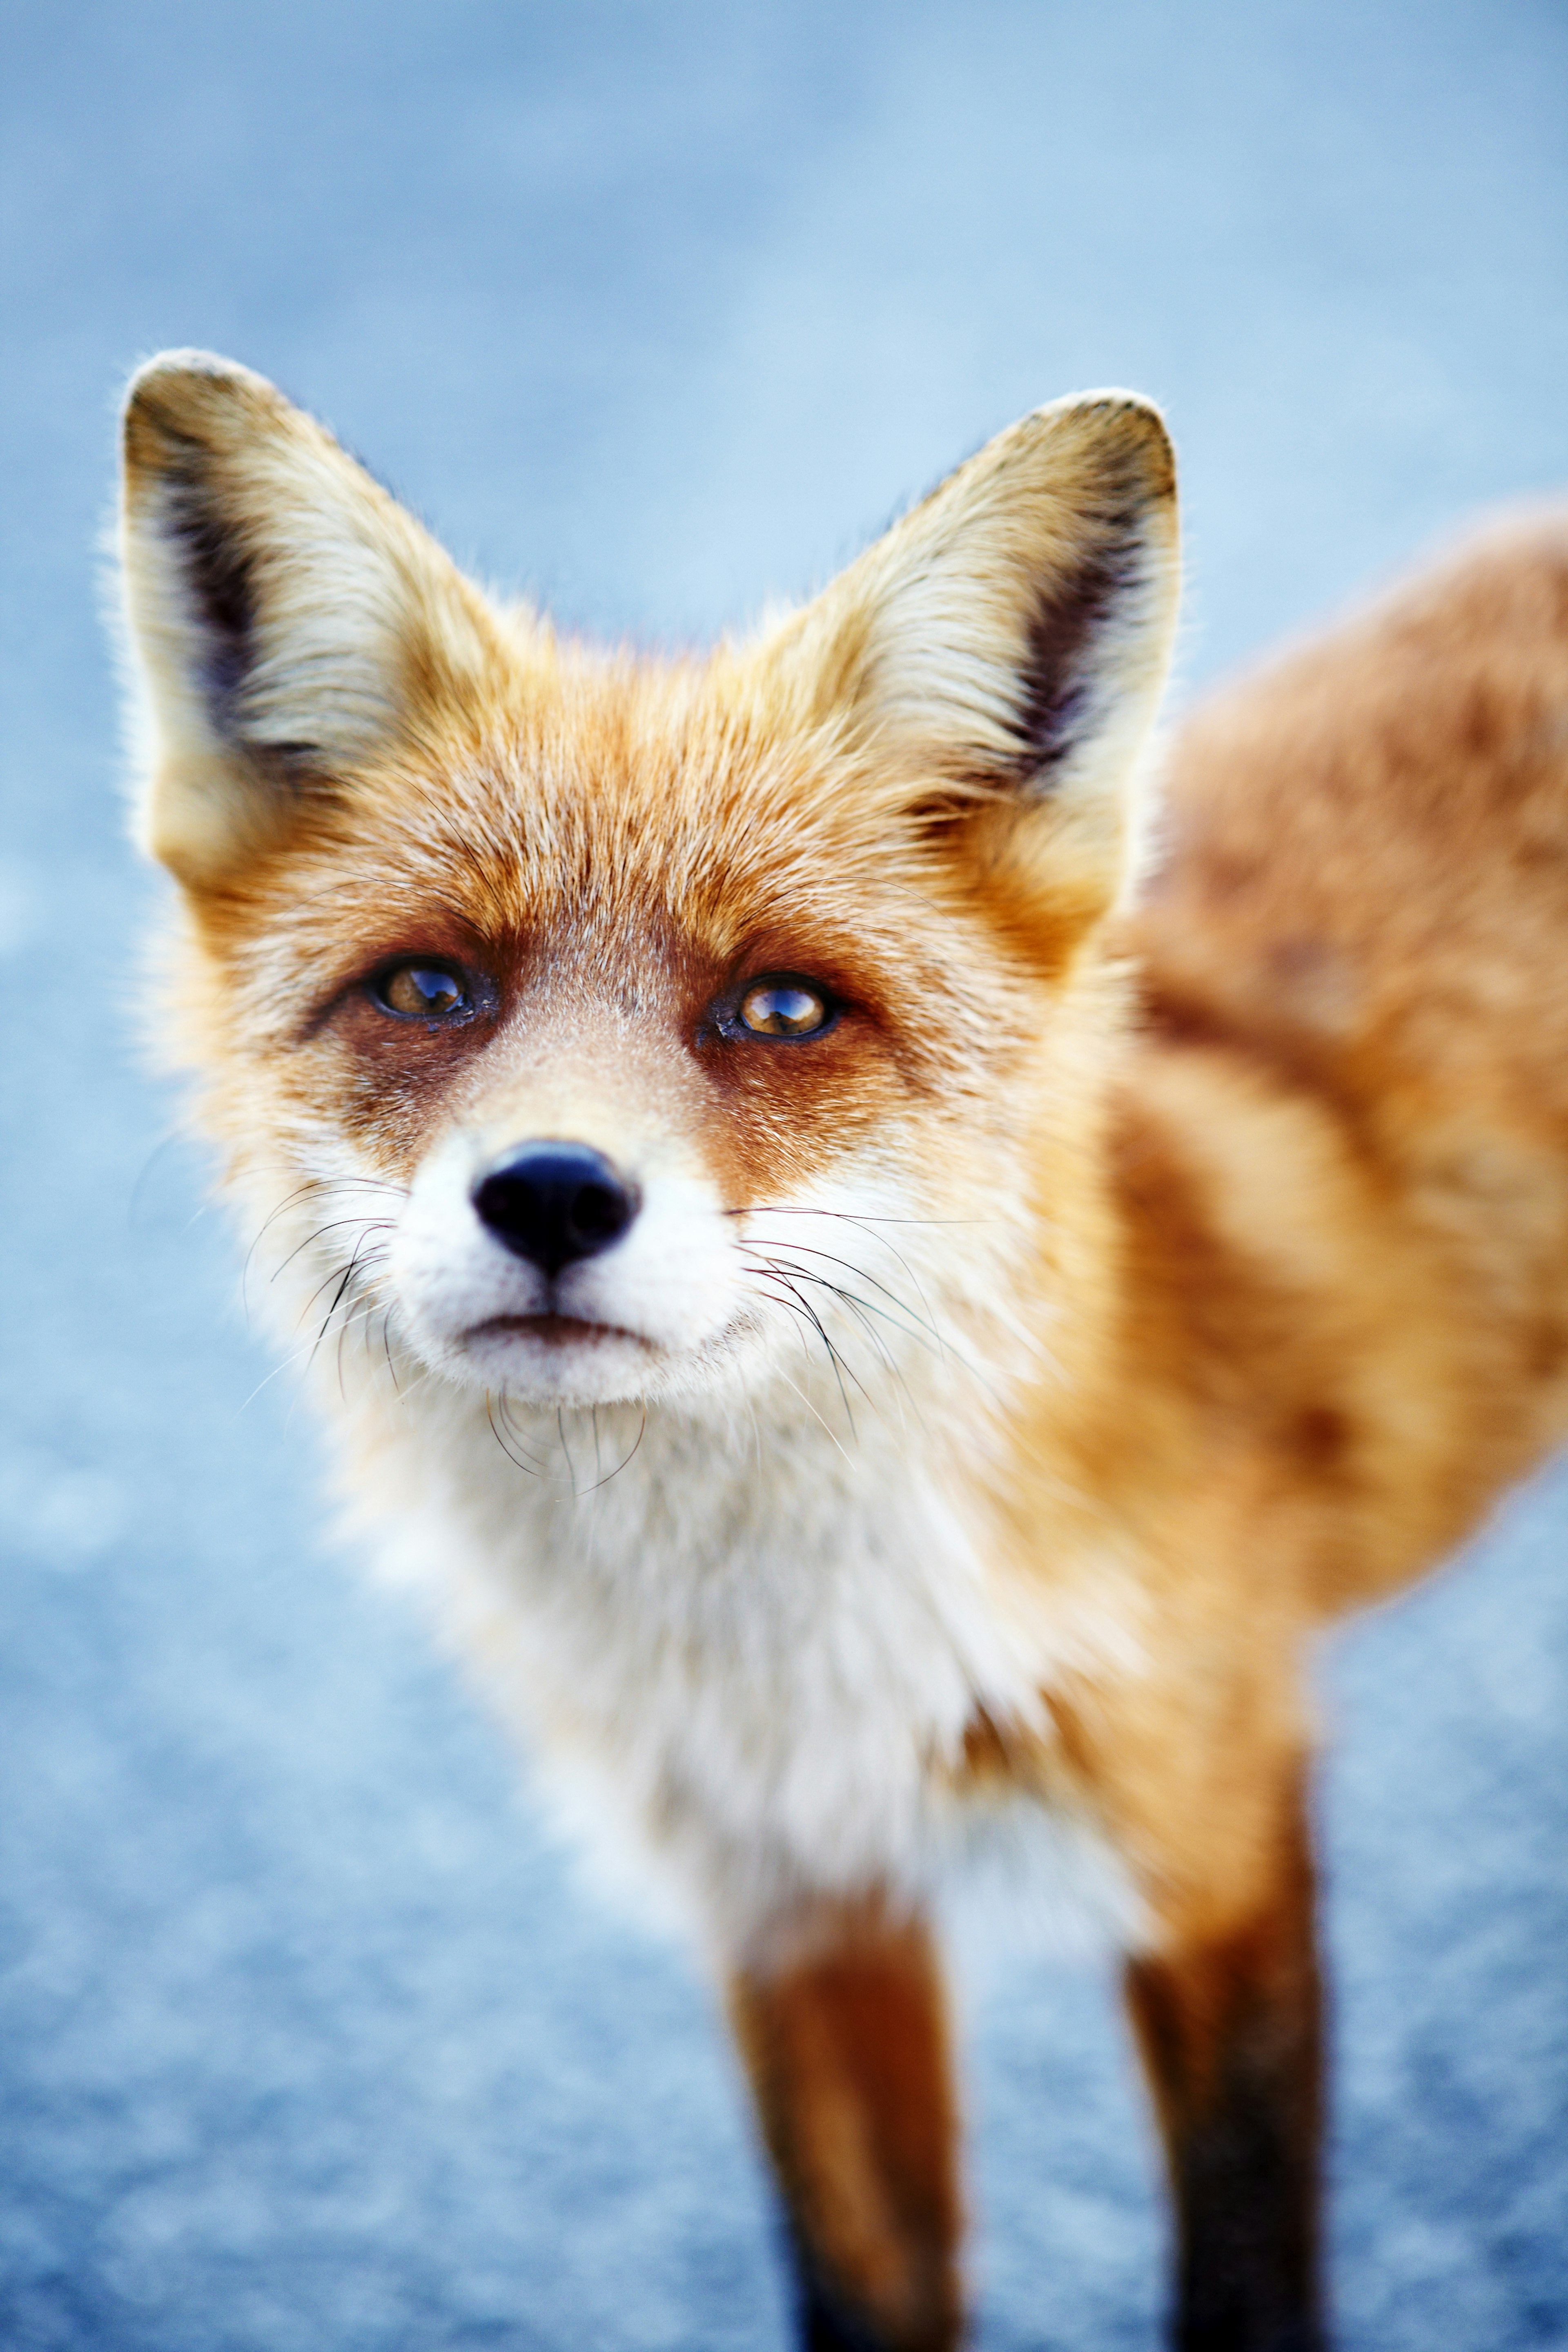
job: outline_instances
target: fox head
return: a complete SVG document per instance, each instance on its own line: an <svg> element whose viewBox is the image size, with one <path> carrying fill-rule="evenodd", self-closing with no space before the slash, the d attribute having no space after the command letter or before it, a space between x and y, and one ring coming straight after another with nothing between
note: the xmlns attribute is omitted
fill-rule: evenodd
<svg viewBox="0 0 1568 2352"><path fill-rule="evenodd" d="M1117 1023L1106 919L1125 889L1143 824L1141 760L1169 655L1177 577L1173 458L1156 412L1119 392L1059 402L1000 434L803 608L703 657L656 663L561 642L538 615L492 604L320 426L235 363L184 352L158 358L134 378L124 419L123 572L141 722L139 835L178 880L183 909L166 1012L204 1082L208 1118L306 1300L446 1383L538 1406L727 1395L858 1347L886 1359L930 1342L938 1317L1010 1313L1060 1274Z"/></svg>

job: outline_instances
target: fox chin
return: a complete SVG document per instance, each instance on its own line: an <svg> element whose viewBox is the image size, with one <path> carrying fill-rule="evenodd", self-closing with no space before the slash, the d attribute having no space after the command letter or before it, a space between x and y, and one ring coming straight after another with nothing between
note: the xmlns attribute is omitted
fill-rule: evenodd
<svg viewBox="0 0 1568 2352"><path fill-rule="evenodd" d="M1568 521L1517 519L1352 624L1218 696L1154 756L1179 589L1175 463L1158 412L1121 391L1058 401L998 435L811 602L703 657L659 662L559 638L542 615L488 599L316 423L237 363L183 351L140 371L125 408L122 559L138 719L137 835L175 878L155 1025L193 1095L361 1523L389 1570L423 1584L505 1715L582 1817L637 1849L674 1891L723 1993L789 2222L806 2345L946 2352L964 2333L958 2112L935 1912L948 1878L981 1853L1117 1939L1177 2216L1172 2340L1228 2352L1307 2352L1324 2342L1319 2267L1322 1997L1314 1946L1305 1656L1316 1627L1432 1566L1562 1433L1568 1404Z"/></svg>

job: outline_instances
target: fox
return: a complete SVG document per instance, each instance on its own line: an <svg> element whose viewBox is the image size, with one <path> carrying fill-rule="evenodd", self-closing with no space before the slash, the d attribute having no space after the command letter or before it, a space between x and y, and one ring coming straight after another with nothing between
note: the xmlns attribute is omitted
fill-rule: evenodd
<svg viewBox="0 0 1568 2352"><path fill-rule="evenodd" d="M1123 390L1058 400L992 438L814 596L703 651L599 647L482 590L319 424L238 362L174 351L139 370L124 404L120 562L134 705L135 836L174 880L157 953L156 1044L186 1076L285 1349L299 1361L350 1523L463 1654L561 1807L678 1911L733 2037L779 2196L803 2344L816 2352L953 2352L967 2329L960 2105L941 1926L952 1888L983 1867L1110 1939L1164 2149L1175 2223L1168 2328L1180 2352L1321 2352L1323 1984L1314 1930L1312 1654L1320 1630L1439 1563L1568 1423L1568 510L1528 510L1201 701L1173 733L1160 720L1181 576L1175 455L1157 407Z"/></svg>

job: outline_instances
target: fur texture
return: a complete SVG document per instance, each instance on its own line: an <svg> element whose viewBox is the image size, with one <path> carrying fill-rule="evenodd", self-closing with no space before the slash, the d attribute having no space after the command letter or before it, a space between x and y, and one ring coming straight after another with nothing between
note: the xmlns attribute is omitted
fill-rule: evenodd
<svg viewBox="0 0 1568 2352"><path fill-rule="evenodd" d="M956 2231L945 2033L920 1917L956 1864L1033 1851L1122 1937L1186 2234L1175 2325L1184 2344L1312 2344L1316 1998L1301 1816L1303 1642L1316 1625L1433 1561L1562 1430L1568 1387L1563 928L1568 896L1568 530L1523 523L1364 621L1220 698L1176 746L1163 861L1142 895L1153 722L1176 613L1175 475L1155 413L1120 393L1057 404L999 436L804 609L703 660L659 666L558 641L539 617L490 605L318 426L231 362L172 353L137 377L126 415L125 582L145 698L140 833L183 885L164 1000L253 1245L252 1265L340 1438L345 1491L394 1571L423 1582L570 1803L653 1860L726 1977L801 2250L808 2341L928 2347L956 2340ZM635 1207L622 1238L554 1266L506 1242L476 1207L486 1175L540 1142L598 1154ZM800 1035L748 1027L749 990L772 978L824 1013ZM444 974L453 1001L427 1019L397 1008L397 974ZM890 2122L917 2082L928 2128Z"/></svg>

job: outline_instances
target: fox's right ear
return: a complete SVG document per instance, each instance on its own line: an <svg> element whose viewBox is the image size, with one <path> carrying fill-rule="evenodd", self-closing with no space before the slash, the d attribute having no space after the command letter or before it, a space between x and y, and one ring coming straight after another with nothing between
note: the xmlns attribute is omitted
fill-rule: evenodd
<svg viewBox="0 0 1568 2352"><path fill-rule="evenodd" d="M192 889L218 887L284 836L308 798L336 790L360 767L418 733L423 710L477 686L493 661L491 625L483 601L416 521L352 461L326 431L253 372L206 353L177 351L154 359L133 377L125 408L121 555L130 644L146 737L140 826L142 844Z"/></svg>

